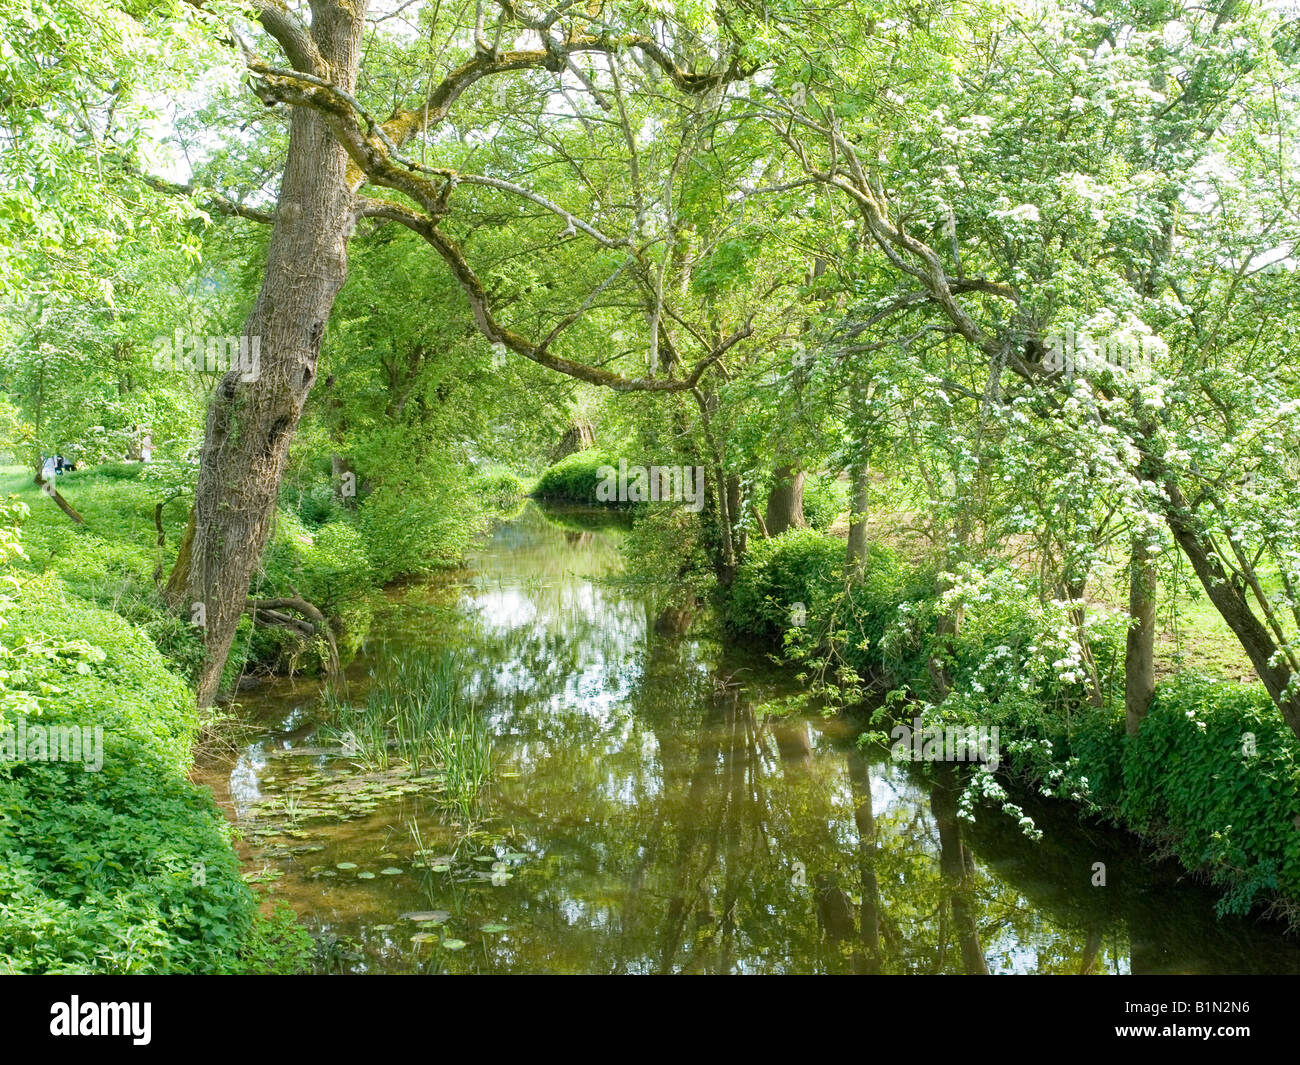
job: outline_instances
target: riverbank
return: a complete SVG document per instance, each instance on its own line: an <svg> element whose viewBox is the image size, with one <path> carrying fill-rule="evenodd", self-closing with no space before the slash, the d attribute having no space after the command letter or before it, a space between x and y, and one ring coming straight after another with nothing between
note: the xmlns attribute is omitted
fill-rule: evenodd
<svg viewBox="0 0 1300 1065"><path fill-rule="evenodd" d="M846 718L786 712L803 686L754 639L730 639L705 610L684 633L657 624L667 591L624 579L637 534L599 512L529 506L472 551L466 567L390 588L376 609L371 638L348 674L362 692L370 675L408 654L448 655L492 738L496 772L485 802L485 834L463 843L430 797L377 790L343 818L316 797L348 794L356 772L320 751L332 715L314 678L278 679L244 696L245 710L260 730L226 761L207 770L240 828L246 868L267 879L329 950L330 972L520 972L1300 972L1300 948L1271 924L1214 916L1214 897L1120 831L1081 825L1073 809L1031 797L1020 800L1043 836L1035 842L995 810L964 821L954 793L869 741ZM1091 883L1097 861L1109 871L1104 889Z"/></svg>
<svg viewBox="0 0 1300 1065"><path fill-rule="evenodd" d="M103 773L63 762L4 769L6 892L0 905L0 957L11 971L290 971L319 964L318 945L337 935L356 941L329 964L468 971L454 948L413 959L399 919L404 912L454 912L464 890L488 894L424 945L472 941L482 927L513 926L500 889L530 887L513 902L535 916L528 900L557 874L538 859L563 840L572 861L610 841L572 837L579 824L627 824L616 867L564 885L565 906L587 906L605 890L623 898L637 878L635 855L656 817L681 831L719 765L745 765L783 796L792 824L812 802L829 833L814 844L791 836L760 892L801 929L770 945L818 972L840 965L804 934L824 928L840 891L858 913L841 962L925 972L927 948L876 949L862 908L874 889L842 836L860 830L870 794L910 795L902 819L942 810L936 871L960 848L987 848L1029 878L1004 884L996 867L934 893L1067 899L1089 915L1053 928L1077 966L1108 964L1094 938L1119 892L1097 894L1090 879L1099 860L1128 902L1117 911L1123 927L1152 922L1140 905L1163 852L1217 884L1224 920L1276 903L1294 868L1282 824L1296 754L1254 689L1179 680L1163 684L1139 743L1125 740L1119 712L1087 706L1082 679L1068 674L1070 629L1005 574L972 575L961 587L967 624L948 661L955 697L923 710L926 723L998 726L1006 754L1000 782L985 778L973 826L912 767L883 758L883 716L858 744L803 712L875 685L922 704L933 626L932 577L878 548L846 596L838 538L808 531L754 544L724 611L732 633L755 648L745 656L705 630L676 634L656 624L667 587L605 582L623 566L618 543L632 536L628 557L654 558L647 532L583 511L505 522L467 570L400 584L366 603L366 652L348 671L360 687L402 647L455 648L467 690L478 698L506 759L493 799L512 827L466 849L407 780L372 781L360 796L324 762L312 767L291 753L331 723L314 676L274 680L240 698L270 732L197 774L192 759L201 724L181 668L193 635L161 608L143 610L155 561L150 491L130 475L85 478L77 496L88 526L74 529L52 506L27 521L29 560L12 570L21 587L9 605L10 699L48 694L59 709L41 723L106 728ZM901 840L895 855L878 835L855 843L878 877L926 878L927 846ZM1080 811L1144 837L1146 850L1063 841ZM344 543L347 517L292 536L307 561L318 543ZM269 802L235 862L230 829L204 786L214 785L237 832L248 833L251 804ZM543 967L560 929L530 931L522 967ZM262 916L250 882L291 905L306 921ZM1253 734L1257 761L1240 772L1223 754L1244 731ZM341 824L310 795L345 785L351 804ZM729 884L758 858L740 848L709 906L723 905ZM489 972L520 945L504 932L490 932ZM1120 652L1104 626L1089 648L1103 666ZM1055 855L1050 885L1030 883L1046 846ZM649 941L676 918L648 914L637 935ZM854 781L849 799L817 795L839 774ZM356 917L321 921L318 901L324 896ZM584 789L624 788L617 803L591 795L566 813ZM421 842L394 841L393 826L411 818ZM690 820L690 838L707 851L713 828ZM925 941L925 922L895 927L898 938ZM587 947L573 946L572 972L594 963ZM814 888L787 892L799 862ZM1187 918L1204 942L1220 938L1199 918ZM719 809L738 808L729 784L718 791ZM1065 819L1028 793L1065 801ZM1259 786L1259 765L1275 769L1276 788ZM767 651L782 649L787 666L761 666ZM1196 897L1170 884L1163 905ZM879 796L870 823L893 823ZM1017 943L999 941L989 955L1015 956ZM1188 765L1216 767L1208 783ZM744 815L766 825L763 803ZM896 898L896 914L919 903ZM106 946L96 928L116 928ZM1254 951L1272 956L1267 935Z"/></svg>
<svg viewBox="0 0 1300 1065"><path fill-rule="evenodd" d="M173 483L177 471L135 463L110 465L61 476L57 484L85 521L77 525L31 482L30 470L6 467L0 489L12 493L5 515L5 589L0 605L5 628L0 660L0 972L295 972L310 968L314 947L293 914L251 891L232 847L231 827L206 788L192 783L196 750L232 743L224 710L195 711L193 677L202 656L201 632L166 606L160 584L174 561L187 504ZM401 510L390 502L349 515L323 492L300 492L283 506L252 595L306 597L327 615L344 666L365 637L380 580L456 562L484 523L485 510L516 491L499 479L483 485L484 505L413 544ZM232 693L247 674L321 673L331 656L324 640L304 640L290 631L243 620L224 676L223 694ZM78 739L76 756L43 740L66 735ZM83 736L97 744L93 763L80 748Z"/></svg>
<svg viewBox="0 0 1300 1065"><path fill-rule="evenodd" d="M1121 826L1219 889L1221 914L1272 913L1295 924L1300 914L1300 748L1260 684L1231 683L1186 672L1163 679L1137 737L1124 735L1122 618L1093 613L1082 631L1066 604L1042 602L1019 573L992 565L953 575L942 603L935 595L938 574L913 566L886 548L872 548L858 577L846 581L843 541L804 529L755 545L741 566L726 602L727 621L734 632L767 641L812 678L809 693L834 705L852 705L870 690L908 719L918 715L927 728L999 728L1002 741L1001 780L1071 804L1084 816ZM993 774L976 772L970 779L970 801L991 802L1017 818L1021 813ZM942 641L934 635L941 612L963 617L959 633ZM947 693L939 695L931 662L942 661ZM874 717L877 728L892 720L888 710Z"/></svg>

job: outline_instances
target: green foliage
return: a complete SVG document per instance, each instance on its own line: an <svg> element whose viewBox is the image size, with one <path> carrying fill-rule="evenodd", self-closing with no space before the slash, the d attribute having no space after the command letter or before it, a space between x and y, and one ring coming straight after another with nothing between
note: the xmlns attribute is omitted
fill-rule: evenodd
<svg viewBox="0 0 1300 1065"><path fill-rule="evenodd" d="M792 626L791 613L802 603L806 618L822 617L835 594L843 589L844 543L835 538L810 529L791 529L777 537L752 544L749 552L738 570L727 605L727 622L738 633L775 637Z"/></svg>
<svg viewBox="0 0 1300 1065"><path fill-rule="evenodd" d="M310 530L291 513L280 512L272 539L263 555L263 577L254 585L259 595L291 594L294 589L328 615L334 614L367 591L370 586L366 548L359 529L349 521L335 521Z"/></svg>
<svg viewBox="0 0 1300 1065"><path fill-rule="evenodd" d="M1084 625L1054 598L1123 566L1123 545L1142 534L1171 571L1169 489L1182 483L1189 504L1174 520L1254 588L1281 662L1296 668L1300 538L1295 365L1294 172L1285 146L1298 140L1294 23L1277 5L1077 4L932 6L887 2L823 10L788 2L727 11L693 0L678 5L606 5L607 39L652 30L684 70L753 71L715 84L703 109L638 49L575 59L563 117L552 114L556 84L541 67L471 85L417 142L422 163L496 177L449 184L439 230L459 245L497 322L556 356L629 377L691 374L694 394L602 395L523 357L495 358L466 312L464 287L414 231L365 223L349 245L348 279L330 315L278 522L254 595L303 594L339 621L346 649L364 635L371 587L459 561L491 509L510 505L524 489L512 473L465 474L473 462L543 455L578 411L604 414L646 454L707 455L740 490L739 529L772 468L870 467L906 527L944 555L935 575L878 549L846 580L842 543L822 535L846 508L844 484L810 475L803 491L809 530L752 546L726 606L734 632L782 641L819 698L854 703L869 681L933 702L928 717L1003 724L1014 772L1052 794L1100 795L1154 834L1168 821L1184 860L1234 870L1234 905L1290 877L1289 851L1242 828L1221 788L1273 773L1264 763L1202 779L1222 740L1212 721L1250 717L1235 693L1168 692L1206 725L1194 732L1156 706L1151 735L1115 747L1115 707L1123 632L1104 614ZM50 450L115 461L147 432L178 456L200 431L210 381L159 369L150 358L156 336L232 332L256 292L267 236L205 216L206 187L255 204L284 156L285 124L254 100L199 75L230 66L224 11L166 0L23 0L0 9L0 229L0 447L27 462ZM203 653L197 632L158 601L153 571L171 563L181 505L167 504L168 546L154 546L153 505L187 489L192 469L115 464L57 482L88 521L78 528L26 483L28 562L17 556L16 513L0 514L1 618L34 575L55 574L76 600L116 613L188 675ZM424 81L474 56L473 16L443 4L412 10L417 32L374 24L356 90L372 114L426 97ZM1 706L60 707L107 667L96 641L50 623L0 645ZM633 575L700 595L726 541L715 519L661 507L639 514L629 541ZM1113 375L1062 384L1026 370L1043 336L1068 326L1158 341L1160 379L1137 386ZM585 451L545 471L538 496L593 504L604 455ZM157 195L133 174L164 158L150 131L162 129L194 166L195 199ZM244 661L295 658L292 636L242 622L226 678ZM330 455L346 456L367 489L354 513L321 478ZM1185 795L1145 753L1150 742L1199 789ZM199 105L158 122L158 102L198 98ZM936 622L960 612L956 636L936 642ZM933 662L953 681L943 700L931 687ZM891 206L880 221L858 208L873 197ZM1032 557L1035 581L1015 574Z"/></svg>
<svg viewBox="0 0 1300 1065"><path fill-rule="evenodd" d="M359 505L359 521L371 566L371 579L377 584L386 584L399 577L427 573L460 563L475 537L485 526L486 519L480 503L463 481L451 478L445 471L412 471L378 486Z"/></svg>
<svg viewBox="0 0 1300 1065"><path fill-rule="evenodd" d="M596 495L597 486L605 479L599 471L602 466L617 467L618 458L612 458L601 450L593 448L573 453L547 468L539 478L533 495L543 499L598 505L603 505Z"/></svg>
<svg viewBox="0 0 1300 1065"><path fill-rule="evenodd" d="M803 511L805 520L812 529L824 532L829 529L838 517L847 511L849 490L847 483L833 477L810 475L805 478L803 493Z"/></svg>
<svg viewBox="0 0 1300 1065"><path fill-rule="evenodd" d="M163 520L171 535L161 555L155 545L154 505L163 499L156 484L141 473L148 468L136 463L121 463L74 471L58 478L58 486L85 518L85 526L75 525L31 484L26 470L13 479L31 508L23 529L30 548L29 570L56 573L70 592L130 620L144 631L183 677L196 677L204 653L200 631L177 615L165 604L153 579L153 570L161 563L164 574L170 568L186 511L185 503L177 498L164 507ZM237 642L235 652L237 673L243 646Z"/></svg>
<svg viewBox="0 0 1300 1065"><path fill-rule="evenodd" d="M309 488L285 494L289 496L288 500L299 518L305 525L316 527L341 520L345 515L344 509L339 502L334 487L325 481L313 485Z"/></svg>
<svg viewBox="0 0 1300 1065"><path fill-rule="evenodd" d="M8 626L9 611L13 603L13 597L21 588L22 582L12 564L27 557L21 543L21 522L28 512L27 505L11 495L0 503L0 727L4 727L7 711L31 709L35 704L35 698L29 693L13 690L11 684L12 669L17 664L14 650L5 643L4 629Z"/></svg>
<svg viewBox="0 0 1300 1065"><path fill-rule="evenodd" d="M284 595L305 598L331 620L340 654L347 661L368 632L372 614L370 598L374 590L369 558L360 530L351 520L337 520L310 530L293 512L280 511L275 532L263 556L261 572L254 582L253 593L259 599ZM299 636L276 626L258 627L251 644L251 659L282 670L296 668L303 648ZM323 668L328 661L328 647L320 640L313 648L313 668Z"/></svg>
<svg viewBox="0 0 1300 1065"><path fill-rule="evenodd" d="M187 781L191 748L198 726L191 690L171 671L148 638L124 619L64 594L53 577L29 579L11 620L13 638L57 650L41 656L13 682L41 698L39 724L102 729L102 768L95 772L82 762L0 761L0 968L16 972L218 972L236 964L253 921L254 900L241 879L226 824L207 791ZM69 653L82 644L96 653Z"/></svg>
<svg viewBox="0 0 1300 1065"><path fill-rule="evenodd" d="M238 960L229 972L235 975L298 975L312 972L316 947L308 931L298 920L293 910L283 902L278 902L269 914L259 912L254 915L251 931L245 941Z"/></svg>
<svg viewBox="0 0 1300 1065"><path fill-rule="evenodd" d="M660 505L644 505L632 507L632 526L621 547L626 562L625 579L641 584L659 595L659 607L683 607L707 596L713 587L713 574L704 539L705 530L699 516L680 506Z"/></svg>
<svg viewBox="0 0 1300 1065"><path fill-rule="evenodd" d="M910 566L888 547L870 543L860 568L847 588L843 605L837 608L836 638L844 658L864 677L877 677L893 687L915 687L924 673L930 649L930 632L917 623L916 604L924 603L935 587L933 574L926 569Z"/></svg>
<svg viewBox="0 0 1300 1065"><path fill-rule="evenodd" d="M501 468L493 468L476 474L471 480L471 488L481 496L488 505L497 509L507 509L520 502L530 494L527 483L512 471Z"/></svg>
<svg viewBox="0 0 1300 1065"><path fill-rule="evenodd" d="M845 581L845 542L812 529L792 530L754 545L739 569L726 603L727 624L734 632L781 640L786 658L804 667L803 680L810 680L806 694L830 705L852 705L864 697L864 682L883 688L909 688L923 683L932 646L933 627L927 600L934 588L933 575L908 565L886 547L872 544L852 580Z"/></svg>
<svg viewBox="0 0 1300 1065"><path fill-rule="evenodd" d="M1295 802L1300 790L1300 744L1282 721L1261 685L1224 684L1189 675L1162 683L1136 737L1125 738L1122 717L1116 713L1097 723L1077 745L1081 773L1089 778L1094 798L1134 831L1165 842L1186 868L1205 871L1226 892L1219 904L1219 912L1244 914L1261 898L1276 892L1290 899L1300 898L1300 834L1297 830Z"/></svg>
<svg viewBox="0 0 1300 1065"><path fill-rule="evenodd" d="M752 260L758 257L759 245L757 240L745 238L729 238L720 241L712 253L694 272L692 285L696 291L707 296L715 296L727 289L740 285L752 276Z"/></svg>

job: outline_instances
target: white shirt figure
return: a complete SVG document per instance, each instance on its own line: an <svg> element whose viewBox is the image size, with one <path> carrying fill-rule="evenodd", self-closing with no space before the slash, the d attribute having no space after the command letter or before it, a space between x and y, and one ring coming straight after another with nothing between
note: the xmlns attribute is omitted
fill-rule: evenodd
<svg viewBox="0 0 1300 1065"><path fill-rule="evenodd" d="M57 473L56 466L56 460L54 456L48 456L43 461L41 475L43 480L52 481L55 479Z"/></svg>
<svg viewBox="0 0 1300 1065"><path fill-rule="evenodd" d="M143 439L141 449L141 458L142 462L147 463L151 460L152 450L152 439L150 434Z"/></svg>

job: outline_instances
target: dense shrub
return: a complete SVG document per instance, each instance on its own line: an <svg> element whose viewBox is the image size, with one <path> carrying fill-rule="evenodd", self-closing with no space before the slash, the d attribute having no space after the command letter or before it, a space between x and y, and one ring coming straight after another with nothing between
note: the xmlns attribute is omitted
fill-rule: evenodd
<svg viewBox="0 0 1300 1065"><path fill-rule="evenodd" d="M599 471L602 466L617 467L618 460L597 449L590 449L573 453L544 470L533 493L539 498L596 505L602 502L596 497L596 489L603 479Z"/></svg>
<svg viewBox="0 0 1300 1065"><path fill-rule="evenodd" d="M1125 737L1122 713L1095 714L1073 744L1081 775L1088 779L1091 796L1106 812L1138 833L1166 842L1186 868L1207 870L1214 883L1228 890L1219 905L1222 912L1244 913L1263 895L1276 891L1293 900L1300 899L1300 834L1296 827L1296 798L1300 793L1300 746L1260 684L1232 684L1185 676L1162 682L1136 737Z"/></svg>
<svg viewBox="0 0 1300 1065"><path fill-rule="evenodd" d="M528 485L519 476L508 470L496 468L477 473L471 480L471 487L489 506L501 509L508 508L526 498L529 493Z"/></svg>
<svg viewBox="0 0 1300 1065"><path fill-rule="evenodd" d="M18 972L172 972L223 971L244 965L256 904L241 878L225 822L208 792L185 779L198 723L191 690L169 669L149 639L123 618L66 595L53 576L29 579L10 610L9 644L18 651L9 684L27 691L40 707L40 718L28 715L29 724L102 727L102 769L93 772L79 762L0 761L0 969Z"/></svg>
<svg viewBox="0 0 1300 1065"><path fill-rule="evenodd" d="M343 519L345 512L337 497L333 485L328 482L318 482L309 488L284 492L281 498L282 505L289 504L300 519L306 526L317 527Z"/></svg>
<svg viewBox="0 0 1300 1065"><path fill-rule="evenodd" d="M474 539L486 526L486 516L480 500L469 490L467 483L442 476L412 472L410 479L377 486L359 506L359 520L371 567L371 580L381 585L403 576L426 573L461 562Z"/></svg>
<svg viewBox="0 0 1300 1065"><path fill-rule="evenodd" d="M914 604L924 603L935 587L934 574L907 565L895 552L885 546L873 544L868 546L865 559L845 593L845 601L838 607L836 629L845 656L853 667L865 677L877 678L893 686L914 688L924 672L930 648L930 633L918 625Z"/></svg>
<svg viewBox="0 0 1300 1065"><path fill-rule="evenodd" d="M844 542L811 529L791 529L774 538L753 543L737 573L728 599L727 618L729 627L737 633L773 637L791 627L792 612L802 603L805 621L824 616L833 597L843 589Z"/></svg>
<svg viewBox="0 0 1300 1065"><path fill-rule="evenodd" d="M609 512L619 517L631 518L632 525L622 546L626 579L641 585L654 597L659 608L692 606L696 600L704 598L713 587L714 577L698 516L681 506L637 506L628 511Z"/></svg>
<svg viewBox="0 0 1300 1065"><path fill-rule="evenodd" d="M291 514L280 513L275 532L264 554L258 595L291 594L293 588L327 614L335 614L359 596L364 597L370 585L368 555L359 529L348 521L335 521L315 529L308 529Z"/></svg>

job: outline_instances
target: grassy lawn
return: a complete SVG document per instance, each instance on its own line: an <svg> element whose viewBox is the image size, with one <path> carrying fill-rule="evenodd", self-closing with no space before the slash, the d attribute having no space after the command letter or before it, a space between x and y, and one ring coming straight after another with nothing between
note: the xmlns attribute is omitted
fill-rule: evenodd
<svg viewBox="0 0 1300 1065"><path fill-rule="evenodd" d="M1182 595L1174 603L1168 595L1162 595L1158 615L1158 626L1156 650L1158 675L1165 675L1181 670L1187 670L1230 681L1255 681L1256 674L1240 643L1206 596L1202 595L1195 599Z"/></svg>

